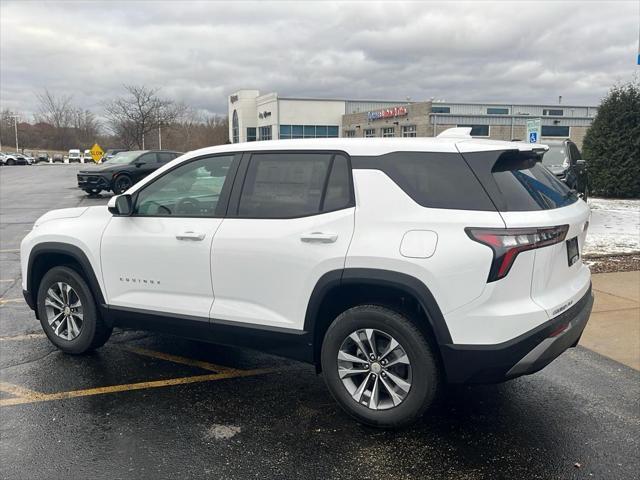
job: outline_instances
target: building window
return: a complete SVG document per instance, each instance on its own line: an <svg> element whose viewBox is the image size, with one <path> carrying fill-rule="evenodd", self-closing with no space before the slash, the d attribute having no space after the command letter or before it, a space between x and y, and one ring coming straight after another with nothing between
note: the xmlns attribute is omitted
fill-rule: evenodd
<svg viewBox="0 0 640 480"><path fill-rule="evenodd" d="M487 114L490 115L508 115L509 113L509 108L497 107L488 107L487 110Z"/></svg>
<svg viewBox="0 0 640 480"><path fill-rule="evenodd" d="M376 136L375 131L375 129L365 129L364 132L364 137L367 138L375 137Z"/></svg>
<svg viewBox="0 0 640 480"><path fill-rule="evenodd" d="M466 125L458 124L457 127L464 127L468 128L471 127L471 136L474 137L489 137L490 130L489 129L489 125Z"/></svg>
<svg viewBox="0 0 640 480"><path fill-rule="evenodd" d="M544 137L570 137L570 126L561 126L551 125L547 126L543 125L541 128L541 135Z"/></svg>
<svg viewBox="0 0 640 480"><path fill-rule="evenodd" d="M438 106L432 105L432 113L446 113L446 114L450 113L450 107L446 106Z"/></svg>
<svg viewBox="0 0 640 480"><path fill-rule="evenodd" d="M237 112L236 110L233 111L232 120L232 143L239 143L239 124Z"/></svg>
<svg viewBox="0 0 640 480"><path fill-rule="evenodd" d="M355 136L355 130L344 130L344 136L348 138L354 138Z"/></svg>
<svg viewBox="0 0 640 480"><path fill-rule="evenodd" d="M414 125L409 125L405 126L402 126L402 137L415 137L417 136L416 131L416 126Z"/></svg>
<svg viewBox="0 0 640 480"><path fill-rule="evenodd" d="M320 125L280 125L279 134L280 132L279 139L321 138L334 137L338 137L338 126Z"/></svg>
<svg viewBox="0 0 640 480"><path fill-rule="evenodd" d="M247 138L247 142L257 141L256 140L256 127L247 127L247 134L246 132Z"/></svg>
<svg viewBox="0 0 640 480"><path fill-rule="evenodd" d="M543 109L543 116L562 116L564 115L564 111L561 109Z"/></svg>
<svg viewBox="0 0 640 480"><path fill-rule="evenodd" d="M390 137L394 137L395 135L395 131L394 127L386 127L382 128L382 137L386 137L384 138Z"/></svg>
<svg viewBox="0 0 640 480"><path fill-rule="evenodd" d="M259 128L259 139L262 140L271 140L272 138L272 126L262 126L260 127Z"/></svg>

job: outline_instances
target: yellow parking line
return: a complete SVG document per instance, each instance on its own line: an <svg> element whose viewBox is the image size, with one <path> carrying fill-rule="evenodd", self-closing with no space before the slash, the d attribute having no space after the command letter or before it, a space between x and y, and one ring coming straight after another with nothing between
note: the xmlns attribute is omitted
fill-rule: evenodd
<svg viewBox="0 0 640 480"><path fill-rule="evenodd" d="M19 397L18 400L39 401L43 396L43 394L29 389L5 382L0 382L0 392L7 393ZM15 400L13 399L5 399L0 401L1 402L5 400Z"/></svg>
<svg viewBox="0 0 640 480"><path fill-rule="evenodd" d="M8 299L0 298L0 306L1 306L7 303L19 303L24 302L24 299L22 298L12 298Z"/></svg>
<svg viewBox="0 0 640 480"><path fill-rule="evenodd" d="M67 399L137 390L188 384L227 379L257 375L272 372L274 369L254 369L252 370L240 370L187 377L183 377L163 380L116 385L111 386L77 390L47 394L36 392L7 384L1 385L8 385L6 393L12 393L19 394L19 397L13 398L0 399L0 407Z"/></svg>
<svg viewBox="0 0 640 480"><path fill-rule="evenodd" d="M120 349L141 355L172 362L215 372L227 372L231 373L243 371L202 361L156 351L134 346L121 346Z"/></svg>

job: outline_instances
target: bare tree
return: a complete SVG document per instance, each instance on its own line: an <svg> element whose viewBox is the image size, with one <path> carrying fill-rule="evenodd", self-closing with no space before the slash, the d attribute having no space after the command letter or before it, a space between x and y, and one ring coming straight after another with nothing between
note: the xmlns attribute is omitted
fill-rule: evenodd
<svg viewBox="0 0 640 480"><path fill-rule="evenodd" d="M73 112L73 125L76 138L76 143L87 148L91 146L95 142L98 135L100 127L98 122L93 113L88 110L74 109Z"/></svg>
<svg viewBox="0 0 640 480"><path fill-rule="evenodd" d="M68 95L64 95L56 96L46 89L41 93L37 93L36 96L40 104L38 112L35 116L37 122L47 123L53 127L53 147L59 149L67 149L70 136L69 128L72 126L73 114L72 96Z"/></svg>
<svg viewBox="0 0 640 480"><path fill-rule="evenodd" d="M126 96L117 98L105 104L104 108L108 126L114 135L119 138L123 145L128 148L138 147L144 150L145 144L145 136L157 130L159 126L169 124L175 121L181 113L183 107L167 99L163 99L158 96L159 89L148 88L144 86L125 85Z"/></svg>

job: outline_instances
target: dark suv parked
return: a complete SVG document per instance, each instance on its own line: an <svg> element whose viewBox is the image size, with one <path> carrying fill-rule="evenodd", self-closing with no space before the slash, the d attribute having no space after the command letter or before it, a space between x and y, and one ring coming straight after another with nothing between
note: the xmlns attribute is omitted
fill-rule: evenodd
<svg viewBox="0 0 640 480"><path fill-rule="evenodd" d="M549 151L545 153L542 162L556 177L581 195L586 202L589 188L588 184L587 165L575 143L570 140L562 141L546 141L543 143L549 146Z"/></svg>
<svg viewBox="0 0 640 480"><path fill-rule="evenodd" d="M183 153L172 151L144 151L131 151L119 153L110 159L107 165L80 171L77 175L78 187L90 195L96 195L104 190L111 191L117 194L123 193L140 180Z"/></svg>

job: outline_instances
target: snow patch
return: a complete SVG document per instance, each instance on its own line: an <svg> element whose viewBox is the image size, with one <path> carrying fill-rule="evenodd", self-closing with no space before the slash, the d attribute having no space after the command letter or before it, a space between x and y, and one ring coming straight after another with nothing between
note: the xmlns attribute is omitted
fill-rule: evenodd
<svg viewBox="0 0 640 480"><path fill-rule="evenodd" d="M588 204L592 212L591 220L582 254L620 254L640 251L640 199L612 199L588 198Z"/></svg>
<svg viewBox="0 0 640 480"><path fill-rule="evenodd" d="M214 424L206 431L204 436L206 440L226 440L231 438L241 432L241 427L229 425Z"/></svg>

